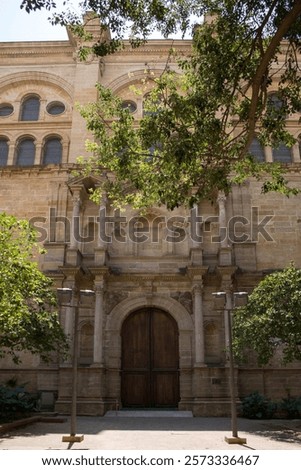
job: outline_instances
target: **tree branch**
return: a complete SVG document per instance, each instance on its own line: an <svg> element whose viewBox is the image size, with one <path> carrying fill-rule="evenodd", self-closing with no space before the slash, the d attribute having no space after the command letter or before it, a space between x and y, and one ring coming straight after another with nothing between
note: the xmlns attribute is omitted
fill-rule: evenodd
<svg viewBox="0 0 301 470"><path fill-rule="evenodd" d="M250 109L248 117L248 137L243 151L243 155L249 147L255 134L256 124L256 114L260 89L262 84L262 80L266 73L270 62L274 56L275 52L281 41L292 25L296 20L296 19L301 13L301 4L300 0L296 0L293 7L288 14L284 17L270 43L258 67L253 81L251 101Z"/></svg>

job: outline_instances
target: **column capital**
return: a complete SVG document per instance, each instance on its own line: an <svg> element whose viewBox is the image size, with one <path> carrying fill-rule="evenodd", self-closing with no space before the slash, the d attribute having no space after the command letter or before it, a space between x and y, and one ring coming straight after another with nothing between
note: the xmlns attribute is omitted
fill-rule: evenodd
<svg viewBox="0 0 301 470"><path fill-rule="evenodd" d="M72 283L76 287L81 281L84 278L85 274L82 268L78 266L60 266L59 269L65 276L66 278L66 282Z"/></svg>
<svg viewBox="0 0 301 470"><path fill-rule="evenodd" d="M82 203L80 192L77 191L77 192L72 195L72 198L73 206L77 206L80 207Z"/></svg>
<svg viewBox="0 0 301 470"><path fill-rule="evenodd" d="M233 278L238 268L234 265L229 265L231 266L218 266L216 269L218 274L220 275L222 283L225 282L229 282L229 280L230 280L232 284L232 278Z"/></svg>
<svg viewBox="0 0 301 470"><path fill-rule="evenodd" d="M203 281L203 277L207 274L208 270L208 266L191 266L187 267L187 273L190 279L194 282L198 283L202 283Z"/></svg>
<svg viewBox="0 0 301 470"><path fill-rule="evenodd" d="M97 283L103 283L109 271L108 267L104 266L102 267L97 267L95 268L91 267L89 268L89 272L91 273L94 278L94 284L97 285Z"/></svg>
<svg viewBox="0 0 301 470"><path fill-rule="evenodd" d="M219 191L217 196L217 200L218 204L225 204L227 199L227 197L225 193L223 192L225 191Z"/></svg>
<svg viewBox="0 0 301 470"><path fill-rule="evenodd" d="M192 291L193 295L199 294L201 295L203 291L203 288L204 286L202 281L201 281L197 283L194 283L192 287Z"/></svg>

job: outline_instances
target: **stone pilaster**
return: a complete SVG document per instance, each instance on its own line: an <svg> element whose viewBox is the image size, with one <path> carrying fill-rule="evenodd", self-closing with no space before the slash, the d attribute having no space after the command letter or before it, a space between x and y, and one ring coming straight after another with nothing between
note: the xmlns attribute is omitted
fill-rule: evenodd
<svg viewBox="0 0 301 470"><path fill-rule="evenodd" d="M203 366L205 362L205 345L204 330L203 307L202 303L203 301L202 296L202 292L203 286L202 282L199 282L193 285L193 304L194 322L195 344L195 366Z"/></svg>
<svg viewBox="0 0 301 470"><path fill-rule="evenodd" d="M208 269L207 267L189 267L188 270L188 274L192 282L193 304L194 328L194 341L195 345L194 360L196 367L203 367L205 363L205 344L204 329L203 306L203 300L202 296L203 286L203 278L206 273Z"/></svg>
<svg viewBox="0 0 301 470"><path fill-rule="evenodd" d="M229 349L230 334L228 317L230 312L232 311L233 305L232 301L233 293L233 277L237 268L234 266L221 266L217 269L221 277L221 284L220 291L225 293L224 299L224 306L223 310L224 316L224 332L225 350L228 351ZM228 354L226 354L226 362L228 363L229 359Z"/></svg>
<svg viewBox="0 0 301 470"><path fill-rule="evenodd" d="M90 268L91 273L94 275L95 306L94 317L94 337L93 358L93 362L94 366L98 366L103 367L104 363L104 342L103 344L105 322L104 301L105 277L107 273L107 268Z"/></svg>
<svg viewBox="0 0 301 470"><path fill-rule="evenodd" d="M103 365L103 333L104 313L104 309L103 300L104 292L103 281L95 282L95 305L94 328L94 342L93 359L93 363L96 364Z"/></svg>
<svg viewBox="0 0 301 470"><path fill-rule="evenodd" d="M107 197L106 193L103 193L100 203L99 210L99 228L98 235L97 246L94 251L95 261L95 266L103 266L106 264L107 252L106 229L105 219L107 211Z"/></svg>
<svg viewBox="0 0 301 470"><path fill-rule="evenodd" d="M70 248L73 249L77 249L78 245L77 235L79 232L80 217L81 199L81 190L80 188L76 188L73 193L72 202L73 200L73 205L72 216L71 225L70 244Z"/></svg>
<svg viewBox="0 0 301 470"><path fill-rule="evenodd" d="M219 211L219 230L220 238L219 261L219 266L228 266L232 264L232 249L229 244L228 233L228 223L226 211L226 196L223 192L219 192L217 200Z"/></svg>

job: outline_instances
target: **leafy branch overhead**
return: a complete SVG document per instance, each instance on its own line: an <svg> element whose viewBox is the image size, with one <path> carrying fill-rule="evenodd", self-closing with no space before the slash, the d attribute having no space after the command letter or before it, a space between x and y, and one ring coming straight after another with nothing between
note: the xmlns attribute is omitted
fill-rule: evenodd
<svg viewBox="0 0 301 470"><path fill-rule="evenodd" d="M0 220L0 357L10 354L15 362L19 362L19 352L25 350L38 354L45 360L50 360L52 351L64 355L67 351L67 342L63 331L60 325L56 308L56 298L52 288L52 281L42 273L39 270L33 259L34 252L36 247L36 235L26 220L20 220L1 212Z"/></svg>
<svg viewBox="0 0 301 470"><path fill-rule="evenodd" d="M301 81L299 64L301 29L301 2L297 0L250 1L188 0L169 1L151 0L130 2L86 0L82 2L83 8L98 15L101 24L112 32L113 41L99 39L95 44L88 44L96 55L103 55L123 46L125 36L129 29L132 45L141 44L156 28L165 38L177 31L184 33L190 28L193 37L191 51L186 57L178 56L174 49L169 57L178 62L176 67L168 62L160 77L156 78L146 72L145 81L152 82L153 90L146 103L148 111L138 123L128 110L122 109L121 102L107 89L98 84L99 100L81 111L96 139L87 146L92 158L83 158L83 172L98 172L104 176L105 183L101 191L106 190L115 204L129 203L141 207L157 204L165 204L171 209L182 204L191 204L203 198L213 198L218 190L229 192L232 184L241 182L251 176L263 179L263 191L277 190L289 195L298 192L287 184L282 166L258 163L251 155L250 148L255 135L261 144L276 147L283 145L291 147L296 139L286 128L287 117L301 111ZM81 21L68 13L59 19L77 25ZM277 88L277 100L269 94Z"/></svg>

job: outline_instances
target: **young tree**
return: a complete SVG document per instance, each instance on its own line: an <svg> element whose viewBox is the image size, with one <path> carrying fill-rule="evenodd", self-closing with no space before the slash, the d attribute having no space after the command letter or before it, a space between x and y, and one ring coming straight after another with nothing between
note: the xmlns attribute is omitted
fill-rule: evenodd
<svg viewBox="0 0 301 470"><path fill-rule="evenodd" d="M164 204L171 209L186 202L190 205L203 198L214 198L217 190L230 191L231 185L251 176L260 177L268 175L263 184L263 191L278 190L288 195L297 191L288 186L280 166L259 164L250 153L250 146L256 134L261 144L276 146L283 144L292 146L296 140L286 129L285 123L288 115L301 110L301 80L298 60L301 34L301 2L297 0L226 0L178 0L173 2L160 0L138 0L133 2L88 0L82 2L82 7L98 15L103 28L110 28L115 38L109 42L100 40L91 47L96 55L105 55L122 46L126 27L130 26L132 45L140 45L156 27L165 37L177 30L186 31L192 14L200 23L194 26L191 55L185 58L177 58L181 73L171 70L168 63L158 80L146 74L146 79L153 81L154 89L148 101L148 112L138 125L127 110L122 109L120 102L108 89L98 86L100 99L81 111L96 140L87 147L93 157L84 163L84 173L96 172L108 176L103 188L117 205L129 203L139 207ZM78 28L79 19L69 13L55 17L58 22L71 22L74 28ZM271 83L276 80L278 84L278 96L270 96ZM23 0L22 5L43 4L45 0L35 1Z"/></svg>
<svg viewBox="0 0 301 470"><path fill-rule="evenodd" d="M65 335L60 325L56 308L56 297L51 287L53 282L41 272L32 258L34 252L36 236L33 230L27 221L19 219L1 212L0 217L0 357L10 354L15 362L19 362L18 352L26 350L34 354L40 354L41 358L47 361L51 356L52 351L64 355L67 351L67 344Z"/></svg>
<svg viewBox="0 0 301 470"><path fill-rule="evenodd" d="M301 270L291 265L282 271L276 272L265 277L253 291L249 297L246 306L235 309L233 315L233 349L237 357L242 359L249 349L256 352L258 363L265 366L272 357L277 348L281 347L282 351L283 362L287 363L293 360L301 360Z"/></svg>

